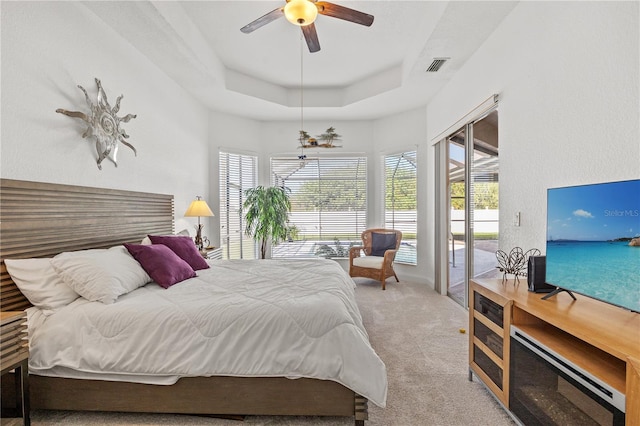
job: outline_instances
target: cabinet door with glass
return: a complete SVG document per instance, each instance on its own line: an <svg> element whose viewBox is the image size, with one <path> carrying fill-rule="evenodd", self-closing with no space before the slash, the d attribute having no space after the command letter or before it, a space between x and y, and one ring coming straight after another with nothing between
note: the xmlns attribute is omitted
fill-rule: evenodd
<svg viewBox="0 0 640 426"><path fill-rule="evenodd" d="M469 353L470 375L475 374L498 398L508 408L509 382L509 331L511 319L511 311L512 301L493 293L471 281L470 285L469 330Z"/></svg>

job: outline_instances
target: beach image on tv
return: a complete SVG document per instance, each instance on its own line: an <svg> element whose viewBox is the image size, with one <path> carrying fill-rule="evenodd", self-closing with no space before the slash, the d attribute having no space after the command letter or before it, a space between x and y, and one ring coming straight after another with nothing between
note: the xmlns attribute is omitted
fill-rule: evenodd
<svg viewBox="0 0 640 426"><path fill-rule="evenodd" d="M628 181L548 189L547 205L546 282L550 284L607 302L640 313L640 180Z"/></svg>

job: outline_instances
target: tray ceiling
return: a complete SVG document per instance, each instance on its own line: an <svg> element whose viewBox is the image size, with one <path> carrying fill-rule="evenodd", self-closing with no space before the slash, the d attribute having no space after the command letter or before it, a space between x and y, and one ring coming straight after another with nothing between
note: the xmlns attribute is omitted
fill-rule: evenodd
<svg viewBox="0 0 640 426"><path fill-rule="evenodd" d="M84 2L86 6L174 80L209 108L260 120L290 120L299 118L301 71L303 67L305 117L309 119L373 119L423 106L449 81L515 6L516 2L450 1L333 1L338 4L375 15L375 20L371 28L320 15L315 22L321 46L318 53L308 53L299 28L281 18L249 34L240 33L240 28L256 18L284 4L284 1L234 1ZM450 57L438 72L426 73L434 58Z"/></svg>

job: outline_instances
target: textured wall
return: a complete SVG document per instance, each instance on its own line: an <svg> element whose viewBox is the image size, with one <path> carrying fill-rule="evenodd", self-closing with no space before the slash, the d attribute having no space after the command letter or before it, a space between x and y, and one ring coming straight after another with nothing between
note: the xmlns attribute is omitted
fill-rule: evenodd
<svg viewBox="0 0 640 426"><path fill-rule="evenodd" d="M546 189L552 187L627 179L640 178L639 63L639 2L521 2L456 76L428 107L429 138L433 138L493 93L501 94L499 109L500 169L500 246L507 250L515 246L545 248L546 226ZM513 217L517 211L522 212L521 227L513 226Z"/></svg>
<svg viewBox="0 0 640 426"><path fill-rule="evenodd" d="M182 215L195 195L206 195L208 188L208 112L190 96L79 2L2 2L2 59L1 176L7 178L175 194L176 217L187 227L195 223L192 219L183 219ZM94 77L100 78L112 107L117 97L124 93L119 114L136 113L138 117L123 125L138 153L137 158L129 148L121 146L118 155L119 168L106 159L103 163L103 170L99 171L95 163L97 157L94 140L80 138L86 127L82 120L55 113L56 108L88 112L88 108L78 83L85 88L95 103L97 93Z"/></svg>
<svg viewBox="0 0 640 426"><path fill-rule="evenodd" d="M314 137L333 125L342 137L342 148L305 150L305 154L310 156L317 153L343 155L354 154L367 155L369 184L368 197L368 223L372 228L382 225L382 200L379 188L383 184L381 164L383 154L419 149L419 162L420 178L426 181L429 175L428 171L427 154L418 148L420 143L424 142L426 137L426 112L424 107L374 121L305 121L304 128ZM300 121L261 122L232 116L212 111L210 118L212 147L211 160L212 167L217 169L218 149L259 156L260 182L265 185L270 184L270 157L274 155L289 155L295 158L299 153L297 138L300 125ZM418 225L418 238L421 244L418 253L418 266L398 265L396 270L405 279L410 279L432 285L433 270L432 229L429 225L429 219L432 215L427 209L426 185L421 185L419 191L420 221ZM211 188L218 188L219 182L218 176L211 176ZM219 204L219 195L212 190L211 199ZM216 241L220 236L212 229L208 235L215 235Z"/></svg>
<svg viewBox="0 0 640 426"><path fill-rule="evenodd" d="M521 2L449 83L427 107L370 122L311 122L304 126L314 135L332 124L345 139L340 152L366 152L372 181L369 193L372 225L381 213L377 192L380 155L418 144L420 166L419 207L419 266L406 268L402 275L433 281L434 161L430 140L492 94L500 92L499 121L501 172L501 247L507 249L516 246L544 248L546 213L546 188L551 187L640 177L639 27L637 2ZM175 194L178 227L194 222L181 216L195 194L206 196L215 212L218 204L217 152L220 147L259 154L262 183L268 182L269 156L274 153L296 153L297 122L266 123L207 111L79 2L2 2L2 74L0 176L8 178L108 187ZM136 113L139 117L124 125L139 153L137 159L127 147L121 147L118 170L106 161L101 172L96 169L94 144L79 137L84 130L81 121L55 113L55 108L84 109L84 97L76 85L81 84L95 97L94 77L100 77L111 100L124 93L121 113ZM207 234L216 241L216 219L207 222ZM522 227L513 227L512 218L516 211L522 212Z"/></svg>

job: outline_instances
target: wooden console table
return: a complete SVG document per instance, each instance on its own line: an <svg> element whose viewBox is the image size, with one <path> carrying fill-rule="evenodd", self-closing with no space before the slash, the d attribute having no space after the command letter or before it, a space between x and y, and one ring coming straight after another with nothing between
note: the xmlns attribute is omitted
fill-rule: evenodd
<svg viewBox="0 0 640 426"><path fill-rule="evenodd" d="M526 282L507 281L504 285L500 279L479 279L470 282L469 333L469 355L470 369L508 409L509 397L510 327L514 325L578 366L625 395L626 424L630 426L640 426L640 315L576 293L577 300L573 301L567 293L560 293L547 300L541 300L544 294L528 292Z"/></svg>

